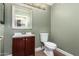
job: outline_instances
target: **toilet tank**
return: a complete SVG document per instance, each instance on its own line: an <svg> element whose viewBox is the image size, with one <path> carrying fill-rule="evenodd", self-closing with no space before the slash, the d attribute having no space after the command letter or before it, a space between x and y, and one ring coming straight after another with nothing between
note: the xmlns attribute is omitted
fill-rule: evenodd
<svg viewBox="0 0 79 59"><path fill-rule="evenodd" d="M48 40L48 33L40 33L40 38L41 42L47 42Z"/></svg>

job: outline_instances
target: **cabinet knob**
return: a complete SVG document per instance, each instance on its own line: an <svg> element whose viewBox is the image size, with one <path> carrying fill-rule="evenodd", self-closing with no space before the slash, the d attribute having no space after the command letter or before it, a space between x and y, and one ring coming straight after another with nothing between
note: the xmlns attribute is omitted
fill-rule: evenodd
<svg viewBox="0 0 79 59"><path fill-rule="evenodd" d="M23 40L25 40L24 38Z"/></svg>
<svg viewBox="0 0 79 59"><path fill-rule="evenodd" d="M27 39L26 38L26 40L27 40Z"/></svg>

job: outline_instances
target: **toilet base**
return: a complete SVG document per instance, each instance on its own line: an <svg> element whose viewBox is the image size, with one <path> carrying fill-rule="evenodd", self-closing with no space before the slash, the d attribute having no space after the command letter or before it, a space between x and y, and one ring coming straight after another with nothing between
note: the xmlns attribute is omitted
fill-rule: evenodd
<svg viewBox="0 0 79 59"><path fill-rule="evenodd" d="M53 50L45 49L44 52L47 56L54 56Z"/></svg>

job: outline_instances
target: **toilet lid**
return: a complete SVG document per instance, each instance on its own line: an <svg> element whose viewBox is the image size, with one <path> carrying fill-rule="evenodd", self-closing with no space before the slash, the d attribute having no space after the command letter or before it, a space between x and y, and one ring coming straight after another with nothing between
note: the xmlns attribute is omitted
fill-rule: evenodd
<svg viewBox="0 0 79 59"><path fill-rule="evenodd" d="M51 42L44 42L45 46L52 47L56 47L56 44Z"/></svg>

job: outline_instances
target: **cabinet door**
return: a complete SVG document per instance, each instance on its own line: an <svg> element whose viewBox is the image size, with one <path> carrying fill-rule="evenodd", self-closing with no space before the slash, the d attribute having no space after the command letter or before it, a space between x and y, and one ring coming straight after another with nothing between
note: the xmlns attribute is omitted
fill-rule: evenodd
<svg viewBox="0 0 79 59"><path fill-rule="evenodd" d="M35 37L33 36L28 37L26 38L26 42L25 47L26 45L25 50L25 55L28 56L34 56L35 54Z"/></svg>
<svg viewBox="0 0 79 59"><path fill-rule="evenodd" d="M13 45L12 49L13 47L12 52L13 56L24 56L25 43L25 38L13 38Z"/></svg>

